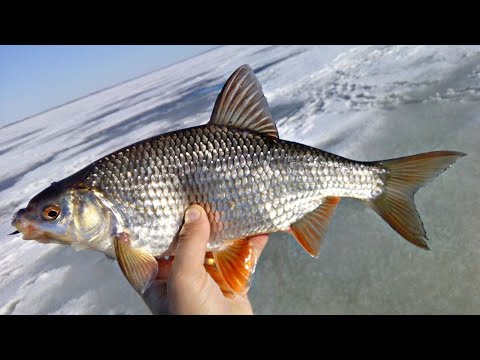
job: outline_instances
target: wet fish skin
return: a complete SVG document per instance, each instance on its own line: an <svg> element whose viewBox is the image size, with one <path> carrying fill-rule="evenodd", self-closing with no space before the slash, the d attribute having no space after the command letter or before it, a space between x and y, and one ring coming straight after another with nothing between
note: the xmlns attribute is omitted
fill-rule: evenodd
<svg viewBox="0 0 480 360"><path fill-rule="evenodd" d="M288 230L290 225L319 206L327 195L368 199L381 192L385 170L374 164L349 160L308 146L262 135L251 131L214 125L205 125L166 134L143 141L113 153L94 163L78 177L78 181L100 193L121 214L123 226L139 236L131 245L159 256L166 251L180 228L184 212L190 204L197 203L205 207L212 224L210 250L218 249L227 241L257 234Z"/></svg>

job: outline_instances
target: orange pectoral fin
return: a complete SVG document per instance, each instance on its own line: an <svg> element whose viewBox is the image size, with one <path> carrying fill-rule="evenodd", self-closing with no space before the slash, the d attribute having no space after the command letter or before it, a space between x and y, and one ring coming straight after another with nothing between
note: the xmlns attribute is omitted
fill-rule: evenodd
<svg viewBox="0 0 480 360"><path fill-rule="evenodd" d="M337 205L340 201L340 197L326 197L320 206L319 206L313 211L291 225L290 230L300 245L313 257L319 257L320 246L327 229L330 220L333 215Z"/></svg>
<svg viewBox="0 0 480 360"><path fill-rule="evenodd" d="M142 295L156 277L158 270L158 265L156 259L148 253L141 250L131 247L129 237L127 233L119 233L114 238L114 244L115 254L120 267L126 278L135 290L141 295Z"/></svg>
<svg viewBox="0 0 480 360"><path fill-rule="evenodd" d="M257 260L254 246L248 239L238 239L228 243L223 250L207 253L205 261L205 267L207 271L217 283L224 293L241 294L246 294L249 288L251 281L251 277L254 272Z"/></svg>

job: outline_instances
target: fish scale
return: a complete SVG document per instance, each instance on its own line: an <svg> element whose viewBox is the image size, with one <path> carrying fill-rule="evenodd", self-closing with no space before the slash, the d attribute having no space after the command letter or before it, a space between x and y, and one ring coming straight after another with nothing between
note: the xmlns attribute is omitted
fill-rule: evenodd
<svg viewBox="0 0 480 360"><path fill-rule="evenodd" d="M218 249L226 241L264 233L287 230L290 225L319 206L326 196L345 196L363 199L368 198L381 187L383 170L373 165L353 161L307 146L265 136L254 132L222 126L208 125L178 131L149 139L115 152L92 164L82 180L88 186L101 193L110 204L119 210L124 226L139 235L134 245L158 256L166 251L181 226L184 212L191 203L204 205L215 223L209 246L211 250Z"/></svg>

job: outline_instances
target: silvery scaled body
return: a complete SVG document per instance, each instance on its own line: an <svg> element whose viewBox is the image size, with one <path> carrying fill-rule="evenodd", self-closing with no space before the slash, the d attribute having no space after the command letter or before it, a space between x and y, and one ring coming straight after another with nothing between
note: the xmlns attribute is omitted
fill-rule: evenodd
<svg viewBox="0 0 480 360"><path fill-rule="evenodd" d="M138 236L133 245L156 255L161 255L166 251L182 224L184 212L189 205L195 203L204 206L212 224L211 240L209 246L211 250L219 249L224 242L253 235L287 230L290 225L319 206L326 196L346 196L367 199L381 191L383 170L372 164L355 162L306 146L266 136L247 130L214 125L207 125L183 130L146 140L112 154L94 163L83 176L82 180L88 186L103 194L105 198L117 211L123 225Z"/></svg>

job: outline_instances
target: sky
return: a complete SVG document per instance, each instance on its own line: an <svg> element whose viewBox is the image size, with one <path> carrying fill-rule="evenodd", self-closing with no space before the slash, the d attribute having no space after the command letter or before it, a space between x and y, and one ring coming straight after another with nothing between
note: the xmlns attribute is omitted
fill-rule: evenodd
<svg viewBox="0 0 480 360"><path fill-rule="evenodd" d="M209 50L217 45L47 45L1 45L0 50L0 126L28 117L96 91L161 68Z"/></svg>

